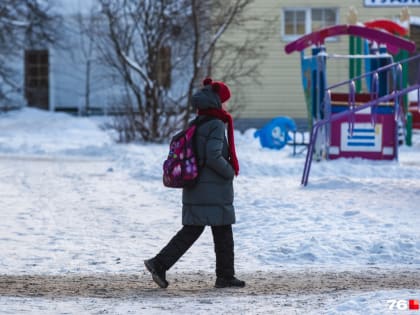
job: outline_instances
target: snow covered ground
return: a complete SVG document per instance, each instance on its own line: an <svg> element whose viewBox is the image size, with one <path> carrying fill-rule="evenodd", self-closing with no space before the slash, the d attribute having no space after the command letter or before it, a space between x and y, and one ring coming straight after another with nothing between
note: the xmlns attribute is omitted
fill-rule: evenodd
<svg viewBox="0 0 420 315"><path fill-rule="evenodd" d="M30 109L19 111L0 115L0 314L204 314L211 313L260 314L396 314L396 309L390 312L388 300L420 299L420 283L398 282L404 274L420 280L420 133L414 131L413 146L400 148L399 162L378 162L355 159L313 163L308 187L300 187L305 155L292 156L290 147L279 151L263 149L253 136L254 130L235 134L241 170L235 182L237 222L234 226L236 274L248 282L247 288L239 290L213 290L214 255L209 228L191 249L167 274L171 286L166 290L159 290L144 270L142 261L154 255L181 226L181 190L164 188L161 182L161 165L167 153L167 145L145 144L115 145L109 133L100 129L98 120ZM293 290L284 289L290 282L302 283ZM317 288L305 286L305 279L312 279ZM117 294L130 284L134 288L126 294ZM60 281L73 289L72 294L60 287ZM38 294L29 289L42 284ZM270 279L279 282L270 291ZM78 287L95 287L95 291L83 290ZM373 280L368 276L372 274L378 274Z"/></svg>

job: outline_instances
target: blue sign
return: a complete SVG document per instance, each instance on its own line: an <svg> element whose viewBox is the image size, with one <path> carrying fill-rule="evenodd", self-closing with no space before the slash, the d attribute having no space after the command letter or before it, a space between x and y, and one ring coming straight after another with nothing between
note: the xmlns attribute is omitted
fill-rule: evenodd
<svg viewBox="0 0 420 315"><path fill-rule="evenodd" d="M415 6L420 6L420 0L364 0L364 5L367 7L396 7Z"/></svg>

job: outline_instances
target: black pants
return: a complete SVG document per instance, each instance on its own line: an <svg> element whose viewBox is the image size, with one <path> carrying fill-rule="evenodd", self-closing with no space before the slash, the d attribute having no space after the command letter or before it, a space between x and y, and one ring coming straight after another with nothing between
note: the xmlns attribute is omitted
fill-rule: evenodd
<svg viewBox="0 0 420 315"><path fill-rule="evenodd" d="M216 277L222 277L229 278L234 276L234 247L232 229L232 225L227 225L223 226L211 226L213 237L215 254L216 256ZM193 226L185 225L155 257L159 264L166 270L170 269L192 245L199 237L204 230L205 226Z"/></svg>

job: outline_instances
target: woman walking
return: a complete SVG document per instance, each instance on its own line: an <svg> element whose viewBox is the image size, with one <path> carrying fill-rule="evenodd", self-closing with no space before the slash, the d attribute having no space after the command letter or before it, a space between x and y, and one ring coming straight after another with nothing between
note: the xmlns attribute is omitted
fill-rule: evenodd
<svg viewBox="0 0 420 315"><path fill-rule="evenodd" d="M183 188L182 201L182 228L154 258L144 261L146 267L152 275L154 281L162 288L166 288L169 284L166 278L166 273L191 246L197 240L204 230L205 226L210 226L212 230L216 260L216 277L215 287L219 288L228 287L245 287L245 282L235 278L234 265L234 246L232 230L232 226L235 222L235 212L233 204L234 195L233 188L233 177L239 173L239 166L235 150L233 130L233 121L231 116L226 110L226 102L230 99L231 93L227 85L221 81L215 82L208 78L203 81L204 87L192 96L193 105L197 111L199 118L207 121L197 127L195 138L199 165L204 165L200 168L198 182L192 188ZM226 139L226 123L228 134L228 139ZM214 118L208 121L208 115Z"/></svg>

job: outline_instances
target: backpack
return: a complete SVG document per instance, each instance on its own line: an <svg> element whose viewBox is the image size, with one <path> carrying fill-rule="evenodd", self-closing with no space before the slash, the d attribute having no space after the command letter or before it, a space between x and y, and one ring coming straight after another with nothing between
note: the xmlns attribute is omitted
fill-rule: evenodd
<svg viewBox="0 0 420 315"><path fill-rule="evenodd" d="M163 184L167 187L177 188L190 187L194 185L197 179L199 168L196 150L195 139L195 133L198 126L215 118L208 116L206 118L198 120L198 117L192 121L186 129L173 136L170 142L169 154L163 165Z"/></svg>

